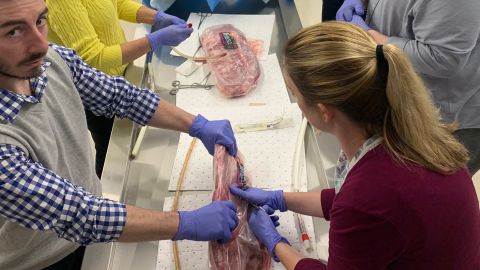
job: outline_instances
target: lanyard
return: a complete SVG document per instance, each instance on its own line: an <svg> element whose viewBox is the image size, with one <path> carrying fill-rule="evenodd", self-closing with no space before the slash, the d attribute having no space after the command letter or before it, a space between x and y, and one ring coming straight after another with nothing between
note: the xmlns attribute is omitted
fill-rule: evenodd
<svg viewBox="0 0 480 270"><path fill-rule="evenodd" d="M347 176L349 171L355 166L357 162L371 150L377 146L382 143L383 139L377 136L373 136L366 140L359 148L356 152L350 162L347 157L343 151L341 151L335 170L334 183L335 181L335 192L338 193L345 180Z"/></svg>

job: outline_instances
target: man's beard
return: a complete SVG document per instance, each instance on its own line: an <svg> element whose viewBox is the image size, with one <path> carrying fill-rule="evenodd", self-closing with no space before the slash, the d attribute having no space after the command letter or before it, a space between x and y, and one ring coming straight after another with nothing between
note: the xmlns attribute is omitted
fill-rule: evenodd
<svg viewBox="0 0 480 270"><path fill-rule="evenodd" d="M8 70L9 69L0 63L0 76L2 76L23 80L25 80L37 77L42 74L42 70L41 66L35 68L30 71L26 74L20 75L15 74ZM45 53L40 53L32 55L26 59L21 61L18 66L20 66L23 64L27 64L33 62L42 58L47 54Z"/></svg>
<svg viewBox="0 0 480 270"><path fill-rule="evenodd" d="M22 80L26 80L37 77L40 75L41 75L42 71L41 67L37 67L27 74L23 75L17 75L10 73L3 68L4 67L0 65L0 76L3 76L18 79Z"/></svg>

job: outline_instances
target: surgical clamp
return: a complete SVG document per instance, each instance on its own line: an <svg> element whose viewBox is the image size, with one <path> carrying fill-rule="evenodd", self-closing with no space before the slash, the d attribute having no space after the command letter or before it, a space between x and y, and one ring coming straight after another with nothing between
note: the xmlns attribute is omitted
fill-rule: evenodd
<svg viewBox="0 0 480 270"><path fill-rule="evenodd" d="M172 82L172 88L169 93L172 95L176 95L180 89L198 88L202 88L206 90L210 90L214 85L210 84L204 84L196 83L184 85L182 85L180 81L176 80Z"/></svg>
<svg viewBox="0 0 480 270"><path fill-rule="evenodd" d="M200 17L200 18L199 22L197 26L197 31L203 23L206 18L212 16L212 13L204 13L200 12L196 14Z"/></svg>

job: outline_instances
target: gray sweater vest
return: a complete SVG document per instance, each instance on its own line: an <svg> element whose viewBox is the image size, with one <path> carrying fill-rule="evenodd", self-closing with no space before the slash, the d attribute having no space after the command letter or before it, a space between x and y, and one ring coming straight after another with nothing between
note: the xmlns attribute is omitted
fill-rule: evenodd
<svg viewBox="0 0 480 270"><path fill-rule="evenodd" d="M0 143L18 146L26 153L31 160L41 163L44 167L56 173L76 185L81 186L87 191L97 196L101 196L101 184L94 171L93 157L89 146L87 126L82 102L74 84L73 84L71 71L64 61L53 49L49 49L46 60L51 62L51 66L47 69L48 83L40 103L36 104L25 103L18 115L12 123L0 123ZM79 245L60 238L52 231L37 231L25 228L0 217L0 269L39 269L54 263L67 255L76 249Z"/></svg>

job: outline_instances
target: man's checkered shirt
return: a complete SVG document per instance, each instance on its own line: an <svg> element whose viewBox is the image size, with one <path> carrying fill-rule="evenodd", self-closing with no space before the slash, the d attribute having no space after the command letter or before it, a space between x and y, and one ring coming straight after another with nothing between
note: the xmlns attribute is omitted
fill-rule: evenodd
<svg viewBox="0 0 480 270"><path fill-rule="evenodd" d="M36 230L52 230L60 237L85 245L97 242L105 242L116 240L120 235L125 224L126 214L125 205L108 199L96 197L85 191L82 187L73 185L69 180L63 178L39 163L29 159L26 153L16 146L8 144L0 144L0 215L8 220L24 227ZM111 77L94 68L89 66L72 50L52 44L49 45L63 58L70 69L73 76L73 80L85 107L96 114L111 117L115 115L122 118L126 117L142 125L146 124L153 115L160 101L159 97L150 90L140 89L129 83L119 76ZM5 89L0 89L0 121L13 122L25 103L39 103L48 83L48 79L45 71L51 65L46 61L42 66L42 74L30 80L33 96L19 95ZM113 104L107 104L108 100L114 100Z"/></svg>

